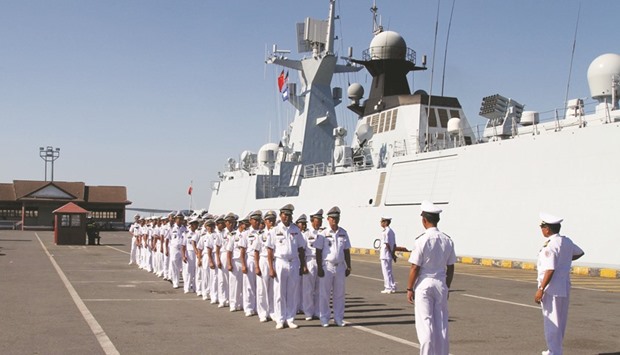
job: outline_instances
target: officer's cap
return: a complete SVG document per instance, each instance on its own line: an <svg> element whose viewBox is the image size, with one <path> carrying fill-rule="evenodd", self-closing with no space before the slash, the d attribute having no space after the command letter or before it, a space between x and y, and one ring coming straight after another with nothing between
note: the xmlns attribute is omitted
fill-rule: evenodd
<svg viewBox="0 0 620 355"><path fill-rule="evenodd" d="M296 223L307 223L307 216L304 214L303 214L299 216L295 222Z"/></svg>
<svg viewBox="0 0 620 355"><path fill-rule="evenodd" d="M280 208L280 213L282 213L288 215L292 215L294 210L294 206L291 204L286 204L286 205Z"/></svg>
<svg viewBox="0 0 620 355"><path fill-rule="evenodd" d="M252 214L250 214L246 215L243 219L240 220L241 223L247 224L249 223L250 215Z"/></svg>
<svg viewBox="0 0 620 355"><path fill-rule="evenodd" d="M264 216L264 219L269 219L274 220L278 217L277 216L274 210L269 210L271 211L266 212Z"/></svg>
<svg viewBox="0 0 620 355"><path fill-rule="evenodd" d="M178 211L175 215L176 218L183 218L185 217L182 213L181 211Z"/></svg>
<svg viewBox="0 0 620 355"><path fill-rule="evenodd" d="M421 203L421 211L424 212L434 214L439 214L443 211L442 210L431 202L426 200Z"/></svg>
<svg viewBox="0 0 620 355"><path fill-rule="evenodd" d="M225 221L225 215L218 215L217 217L216 215L214 219L216 223L221 223Z"/></svg>
<svg viewBox="0 0 620 355"><path fill-rule="evenodd" d="M138 214L137 213L134 217L134 220L139 220L141 216Z"/></svg>
<svg viewBox="0 0 620 355"><path fill-rule="evenodd" d="M313 214L310 215L311 220L313 218L323 219L323 209L319 209L318 211Z"/></svg>
<svg viewBox="0 0 620 355"><path fill-rule="evenodd" d="M189 219L188 223L190 224L195 223L199 223L199 218L195 217L193 217Z"/></svg>
<svg viewBox="0 0 620 355"><path fill-rule="evenodd" d="M262 212L259 210L257 210L250 213L250 219L254 219L260 221L262 218Z"/></svg>
<svg viewBox="0 0 620 355"><path fill-rule="evenodd" d="M327 215L328 217L339 218L340 216L341 211L340 210L337 206L333 206L327 213Z"/></svg>
<svg viewBox="0 0 620 355"><path fill-rule="evenodd" d="M231 212L230 212L223 218L227 221L234 221L238 220L239 216L235 214Z"/></svg>
<svg viewBox="0 0 620 355"><path fill-rule="evenodd" d="M390 217L381 217L381 221L386 221L391 222L392 218Z"/></svg>
<svg viewBox="0 0 620 355"><path fill-rule="evenodd" d="M541 220L542 224L560 224L563 220L562 218L543 212L542 211L539 215L539 216Z"/></svg>

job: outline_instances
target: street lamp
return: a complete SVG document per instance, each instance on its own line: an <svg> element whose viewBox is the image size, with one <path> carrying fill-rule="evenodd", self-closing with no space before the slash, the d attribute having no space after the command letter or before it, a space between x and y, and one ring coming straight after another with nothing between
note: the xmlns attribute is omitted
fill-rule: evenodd
<svg viewBox="0 0 620 355"><path fill-rule="evenodd" d="M42 147L38 148L40 149L39 155L45 162L45 181L47 181L47 167L48 163L51 163L51 178L50 182L54 180L54 161L58 159L60 154L60 148L54 148L51 146L47 146L46 148Z"/></svg>

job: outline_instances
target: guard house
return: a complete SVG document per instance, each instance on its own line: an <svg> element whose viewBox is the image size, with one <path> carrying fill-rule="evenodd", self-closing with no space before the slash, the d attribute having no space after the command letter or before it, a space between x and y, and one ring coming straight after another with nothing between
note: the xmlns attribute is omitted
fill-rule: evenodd
<svg viewBox="0 0 620 355"><path fill-rule="evenodd" d="M71 202L53 211L54 219L54 240L57 245L84 245L86 240L86 218L89 212L86 210Z"/></svg>
<svg viewBox="0 0 620 355"><path fill-rule="evenodd" d="M11 183L0 183L0 228L31 229L45 229L52 230L54 226L54 220L53 211L70 202L90 212L89 216L99 223L103 229L123 228L125 220L126 206L132 203L127 200L126 186L89 186L82 182L45 181L15 180Z"/></svg>

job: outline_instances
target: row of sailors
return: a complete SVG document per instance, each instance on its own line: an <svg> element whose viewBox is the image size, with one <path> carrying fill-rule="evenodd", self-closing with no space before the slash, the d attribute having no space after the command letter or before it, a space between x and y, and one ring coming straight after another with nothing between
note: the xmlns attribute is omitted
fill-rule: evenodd
<svg viewBox="0 0 620 355"><path fill-rule="evenodd" d="M149 219L139 217L129 230L133 236L130 262L171 282L174 289L179 287L179 275L182 270L184 293L195 292L204 299L221 308L228 307L231 312L244 310L246 317L258 315L260 322L275 321L277 330L287 326L294 329L298 327L293 321L297 312L303 312L306 320L319 319L324 327L328 327L332 312L329 301L332 297L334 323L344 327L345 277L351 273L350 242L347 232L338 225L340 218L340 208L334 207L327 212L329 228L323 228L323 209L310 216L310 225L307 229L307 217L303 214L292 224L293 207L289 203L280 209L279 224L275 212L254 211L240 221L234 213L219 216L205 215L202 219L195 217L187 221L182 214L170 215L166 218L153 217Z"/></svg>

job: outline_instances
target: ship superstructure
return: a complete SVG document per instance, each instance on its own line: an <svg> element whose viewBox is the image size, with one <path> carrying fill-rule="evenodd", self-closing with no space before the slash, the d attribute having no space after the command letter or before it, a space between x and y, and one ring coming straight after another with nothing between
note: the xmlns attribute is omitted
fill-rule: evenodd
<svg viewBox="0 0 620 355"><path fill-rule="evenodd" d="M573 236L587 252L582 263L620 268L620 241L612 235L620 228L620 221L612 216L616 201L620 200L620 163L616 153L620 148L620 111L618 107L618 83L620 76L620 54L604 54L593 61L588 72L591 94L596 103L593 110L587 110L582 99L573 99L549 121L534 111L524 111L524 106L513 99L496 94L483 98L480 113L488 122L480 131L471 127L457 98L432 95L422 90L411 91L406 77L408 73L426 69L425 59L418 63L416 54L399 34L376 26L369 48L356 60L350 54L345 64L339 65L333 52L334 0L330 1L328 21L307 20L297 30L306 34L299 46L312 55L298 61L283 58L276 49L267 62L298 71L301 85L288 84L289 100L298 112L279 142L267 143L255 154L245 150L238 161L229 160L229 167L215 184L209 211L216 213L232 211L241 215L255 209L276 209L287 203L293 203L298 214L338 205L343 212L341 223L349 230L353 247L370 248L380 232L379 218L391 215L400 245L411 246L414 238L422 232L418 207L424 199L444 206L440 228L453 236L459 255L533 261L541 242L537 221L538 212L545 211L562 215L566 221L563 233ZM373 77L366 100L362 85L354 83L348 87L349 109L359 116L355 131L351 134L338 125L335 107L341 103L341 89L330 87L333 74L356 71L363 68Z"/></svg>

